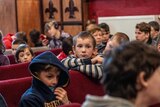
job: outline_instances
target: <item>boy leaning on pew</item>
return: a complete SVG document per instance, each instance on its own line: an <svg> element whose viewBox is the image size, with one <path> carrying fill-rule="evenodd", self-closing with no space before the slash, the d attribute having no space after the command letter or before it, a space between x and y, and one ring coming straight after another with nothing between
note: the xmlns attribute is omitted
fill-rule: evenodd
<svg viewBox="0 0 160 107"><path fill-rule="evenodd" d="M68 99L67 92L62 88L65 87L69 82L69 78L68 71L65 67L57 58L54 54L48 51L47 52L43 52L43 53L35 57L31 62L29 66L29 69L33 77L32 84L30 88L22 95L19 105L19 107L56 107L60 105L67 104L71 103L70 102Z"/></svg>
<svg viewBox="0 0 160 107"><path fill-rule="evenodd" d="M95 54L96 52L96 42L94 37L87 31L83 31L78 34L79 35L74 36L73 41L73 49L74 55L71 55L61 61L65 66L69 69L75 70L85 74L86 75L93 78L97 79L101 79L102 75L102 61L99 61L103 59L99 55Z"/></svg>

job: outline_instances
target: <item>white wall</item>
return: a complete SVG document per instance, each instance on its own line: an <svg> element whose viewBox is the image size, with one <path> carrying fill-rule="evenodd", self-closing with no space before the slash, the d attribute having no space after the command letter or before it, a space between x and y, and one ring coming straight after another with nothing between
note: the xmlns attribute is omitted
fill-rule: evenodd
<svg viewBox="0 0 160 107"><path fill-rule="evenodd" d="M147 22L155 20L155 15L147 15L143 16L128 16L112 17L99 17L98 19L98 23L102 23L103 22L107 23L110 27L110 30L111 34L115 34L117 32L123 32L127 34L129 36L130 40L134 40L135 38L135 27L137 23L143 22Z"/></svg>

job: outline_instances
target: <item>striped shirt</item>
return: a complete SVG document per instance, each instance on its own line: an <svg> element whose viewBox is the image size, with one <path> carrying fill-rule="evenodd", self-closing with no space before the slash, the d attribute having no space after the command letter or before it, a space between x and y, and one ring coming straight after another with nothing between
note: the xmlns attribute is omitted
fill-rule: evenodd
<svg viewBox="0 0 160 107"><path fill-rule="evenodd" d="M102 64L98 64L97 62L97 64L93 64L91 63L91 59L84 59L76 58L76 57L72 55L70 56L69 56L61 61L68 69L69 70L71 69L79 71L90 77L97 79L101 79L102 75Z"/></svg>

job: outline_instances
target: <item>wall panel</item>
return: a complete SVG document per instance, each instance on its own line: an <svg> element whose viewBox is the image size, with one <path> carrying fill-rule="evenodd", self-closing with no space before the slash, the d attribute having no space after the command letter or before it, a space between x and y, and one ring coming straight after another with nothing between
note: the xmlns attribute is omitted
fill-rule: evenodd
<svg viewBox="0 0 160 107"><path fill-rule="evenodd" d="M40 13L41 15L40 10L40 0L17 0L17 14L18 18L17 16L18 24L18 31L25 31L27 34L27 36L32 29L36 29L40 31L41 31L41 17ZM28 39L30 39L29 37L28 35ZM28 43L31 44L31 42Z"/></svg>
<svg viewBox="0 0 160 107"><path fill-rule="evenodd" d="M0 19L0 29L3 33L5 35L8 33L15 33L17 31L16 24L16 11L15 0L0 0L0 14L1 12Z"/></svg>

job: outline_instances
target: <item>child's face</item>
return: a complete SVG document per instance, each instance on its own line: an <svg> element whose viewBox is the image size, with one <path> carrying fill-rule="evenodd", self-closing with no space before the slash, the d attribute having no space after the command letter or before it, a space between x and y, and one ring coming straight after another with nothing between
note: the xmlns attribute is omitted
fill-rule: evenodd
<svg viewBox="0 0 160 107"><path fill-rule="evenodd" d="M100 45L103 40L103 37L102 32L97 30L96 32L92 34L96 41L97 46L99 43Z"/></svg>
<svg viewBox="0 0 160 107"><path fill-rule="evenodd" d="M19 45L20 44L12 44L12 54L15 55L17 49Z"/></svg>
<svg viewBox="0 0 160 107"><path fill-rule="evenodd" d="M108 52L109 51L113 48L120 46L119 45L115 39L111 39L113 40L109 40L106 45L104 52Z"/></svg>
<svg viewBox="0 0 160 107"><path fill-rule="evenodd" d="M23 50L25 51L24 52L20 52L18 56L19 58L19 60L17 61L22 62L30 62L31 61L33 57L29 49L27 48Z"/></svg>
<svg viewBox="0 0 160 107"><path fill-rule="evenodd" d="M143 42L147 42L148 38L149 38L149 34L148 33L142 32L138 29L136 29L135 32L136 40Z"/></svg>
<svg viewBox="0 0 160 107"><path fill-rule="evenodd" d="M91 58L93 53L94 53L95 49L93 46L93 42L92 42L91 38L87 38L83 39L81 38L77 38L77 40L76 44L73 48L74 53L76 57L84 59L89 58Z"/></svg>
<svg viewBox="0 0 160 107"><path fill-rule="evenodd" d="M57 31L58 30L53 27L55 26L51 26L51 27L48 31L48 35L50 38L54 38L59 39L60 37L61 36L56 34Z"/></svg>
<svg viewBox="0 0 160 107"><path fill-rule="evenodd" d="M145 80L143 76L143 79L139 80L140 82L136 84L142 85L143 88L140 90L139 91L140 93L144 93L142 94L149 99L147 100L151 102L148 103L152 105L157 103L160 102L160 67L158 67L148 80Z"/></svg>
<svg viewBox="0 0 160 107"><path fill-rule="evenodd" d="M103 37L102 41L103 41L107 42L109 38L110 33L105 31L105 29L101 28L102 33Z"/></svg>
<svg viewBox="0 0 160 107"><path fill-rule="evenodd" d="M38 77L43 83L49 87L55 87L58 83L59 78L60 74L60 70L57 69L59 68L54 67L54 68L48 71L41 71L38 76Z"/></svg>

